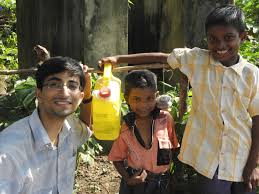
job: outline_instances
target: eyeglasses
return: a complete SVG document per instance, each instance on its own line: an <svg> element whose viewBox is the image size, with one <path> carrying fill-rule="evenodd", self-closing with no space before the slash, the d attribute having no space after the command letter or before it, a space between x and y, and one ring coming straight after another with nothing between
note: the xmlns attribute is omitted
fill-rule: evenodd
<svg viewBox="0 0 259 194"><path fill-rule="evenodd" d="M49 81L51 82L48 82L44 84L43 85L43 86L48 88L51 89L58 90L62 90L64 87L65 86L71 91L76 91L81 89L80 85L79 84L79 83L72 81L70 81L66 83L54 81Z"/></svg>

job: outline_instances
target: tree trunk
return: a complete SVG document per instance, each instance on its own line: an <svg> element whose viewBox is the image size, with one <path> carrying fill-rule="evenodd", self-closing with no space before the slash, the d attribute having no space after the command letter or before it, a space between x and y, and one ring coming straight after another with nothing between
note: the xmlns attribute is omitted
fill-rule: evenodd
<svg viewBox="0 0 259 194"><path fill-rule="evenodd" d="M206 38L205 33L205 27L204 29L206 17L215 7L222 5L228 4L232 1L230 0L192 0L194 1L185 0L184 3L184 18L185 40L185 46L190 48L195 47L207 48Z"/></svg>
<svg viewBox="0 0 259 194"><path fill-rule="evenodd" d="M88 64L92 67L96 66L98 60L101 56L127 52L127 10L128 8L127 1L115 0L104 1L102 0L21 0L17 0L17 24L19 68L28 68L33 66L36 62L36 55L32 53L33 48L37 43L47 48L50 52L52 56L60 55L65 56L69 56Z"/></svg>

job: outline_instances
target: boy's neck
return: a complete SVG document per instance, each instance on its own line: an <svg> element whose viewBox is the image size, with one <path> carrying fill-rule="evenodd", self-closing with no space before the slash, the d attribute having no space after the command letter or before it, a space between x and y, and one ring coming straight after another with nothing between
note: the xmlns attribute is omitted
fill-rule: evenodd
<svg viewBox="0 0 259 194"><path fill-rule="evenodd" d="M240 58L238 54L237 56L233 57L234 58L230 60L225 62L219 61L221 62L223 66L228 67L232 66L238 63L239 62L239 58Z"/></svg>

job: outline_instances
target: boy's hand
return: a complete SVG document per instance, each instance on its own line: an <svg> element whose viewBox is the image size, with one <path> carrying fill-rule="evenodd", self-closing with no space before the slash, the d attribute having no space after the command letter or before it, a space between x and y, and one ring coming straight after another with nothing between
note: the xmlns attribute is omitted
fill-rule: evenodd
<svg viewBox="0 0 259 194"><path fill-rule="evenodd" d="M131 186L139 184L145 182L145 180L147 176L147 174L145 170L139 170L141 171L137 172L132 176L126 180L126 183Z"/></svg>
<svg viewBox="0 0 259 194"><path fill-rule="evenodd" d="M118 63L118 58L115 56L109 56L111 57L106 57L101 59L101 60L98 61L98 67L99 65L100 69L103 69L103 65L106 63L111 63L113 67L117 65Z"/></svg>
<svg viewBox="0 0 259 194"><path fill-rule="evenodd" d="M252 169L248 166L247 165L244 169L243 174L244 181L247 185L248 189L248 191L252 192L251 191L256 189L259 184L259 168L257 167L253 169Z"/></svg>

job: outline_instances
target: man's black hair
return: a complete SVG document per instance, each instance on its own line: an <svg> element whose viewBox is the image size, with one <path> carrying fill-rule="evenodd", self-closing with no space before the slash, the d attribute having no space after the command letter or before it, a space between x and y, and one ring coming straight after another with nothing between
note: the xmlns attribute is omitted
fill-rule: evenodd
<svg viewBox="0 0 259 194"><path fill-rule="evenodd" d="M205 26L206 33L207 33L209 28L216 25L222 25L231 26L235 28L239 33L244 32L246 28L244 14L242 10L236 6L232 5L224 5L226 6L221 6L216 8L208 15L206 19Z"/></svg>
<svg viewBox="0 0 259 194"><path fill-rule="evenodd" d="M35 76L36 80L37 88L42 89L43 87L44 82L46 78L47 77L51 75L60 73L66 71L67 71L72 74L71 75L79 77L81 90L83 90L85 86L85 78L83 70L81 65L80 62L68 57L63 57L59 56L57 57L53 57L45 61L38 69Z"/></svg>
<svg viewBox="0 0 259 194"><path fill-rule="evenodd" d="M156 75L152 72L148 70L134 70L127 74L125 78L125 96L128 96L132 88L149 88L154 90L155 92L157 89L157 79Z"/></svg>

